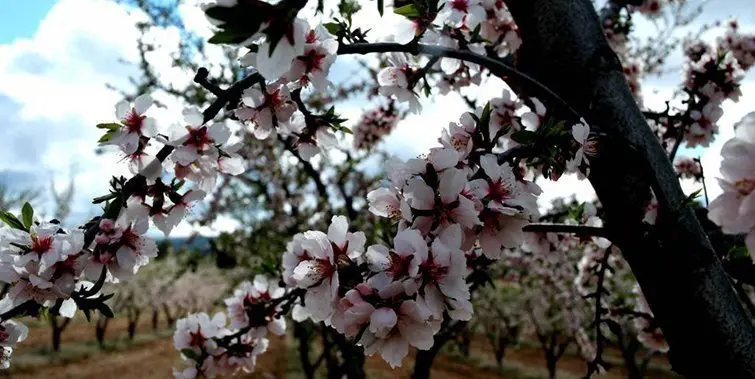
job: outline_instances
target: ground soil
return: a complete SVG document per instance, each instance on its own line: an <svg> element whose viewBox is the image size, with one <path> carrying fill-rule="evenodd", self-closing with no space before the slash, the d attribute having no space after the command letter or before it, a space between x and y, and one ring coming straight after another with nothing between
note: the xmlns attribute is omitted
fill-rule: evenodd
<svg viewBox="0 0 755 379"><path fill-rule="evenodd" d="M42 378L47 379L96 379L171 378L171 367L180 361L173 347L169 329L164 324L158 336L153 336L149 317L143 317L138 327L137 338L131 345L126 340L127 321L123 319L113 319L108 327L106 338L108 342L105 351L100 350L94 342L94 325L82 320L74 320L63 333L61 352L56 354L49 352L51 329L41 322L34 326L27 341L22 343L14 354L13 369L1 376L20 379ZM473 341L470 359L454 355L442 355L437 358L432 371L432 379L502 378L509 379L525 377L529 378L548 377L541 352L534 346L510 349L505 358L505 369L497 370L492 354L481 337ZM286 338L274 338L269 351L261 356L255 373L239 377L248 378L291 378L301 378L301 374L292 371L298 362L288 362L288 358L296 361L296 355L290 353ZM411 359L407 358L405 367L393 370L375 355L367 360L366 369L369 378L382 379L407 378L410 373ZM573 355L567 355L558 363L559 379L579 378L584 375L586 366L582 359ZM621 367L614 367L609 373L599 378L625 378ZM648 378L673 378L672 374L660 374ZM659 360L656 365L664 366L663 360Z"/></svg>

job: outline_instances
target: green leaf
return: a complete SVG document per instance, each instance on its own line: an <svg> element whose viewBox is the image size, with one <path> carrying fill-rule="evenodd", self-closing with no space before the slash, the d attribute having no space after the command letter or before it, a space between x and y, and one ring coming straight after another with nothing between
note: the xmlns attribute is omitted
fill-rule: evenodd
<svg viewBox="0 0 755 379"><path fill-rule="evenodd" d="M247 31L239 31L230 29L226 29L218 32L213 35L208 41L208 43L215 44L233 44L242 42L248 38L252 34Z"/></svg>
<svg viewBox="0 0 755 379"><path fill-rule="evenodd" d="M111 140L115 132L114 130L110 130L104 134L98 141L98 143L105 143Z"/></svg>
<svg viewBox="0 0 755 379"><path fill-rule="evenodd" d="M2 221L8 226L16 229L25 230L24 225L17 218L17 217L9 212L5 211L0 211L0 221Z"/></svg>
<svg viewBox="0 0 755 379"><path fill-rule="evenodd" d="M384 0L377 0L377 3L378 11L381 17L383 16L384 12Z"/></svg>
<svg viewBox="0 0 755 379"><path fill-rule="evenodd" d="M511 139L516 142L523 145L533 143L536 137L535 132L530 131L526 130L522 130L515 132L511 135Z"/></svg>
<svg viewBox="0 0 755 379"><path fill-rule="evenodd" d="M750 255L746 247L744 246L734 246L729 250L727 254L729 258L734 260L737 259L742 259L744 258L749 260L750 259Z"/></svg>
<svg viewBox="0 0 755 379"><path fill-rule="evenodd" d="M336 124L334 124L330 126L333 130L342 132L348 134L353 134L353 133L349 128L342 125Z"/></svg>
<svg viewBox="0 0 755 379"><path fill-rule="evenodd" d="M267 258L261 263L260 268L263 273L265 273L275 275L280 271L276 262L269 258Z"/></svg>
<svg viewBox="0 0 755 379"><path fill-rule="evenodd" d="M34 212L32 206L27 202L23 204L22 211L22 215L23 225L24 225L27 230L31 227L33 220L33 216Z"/></svg>
<svg viewBox="0 0 755 379"><path fill-rule="evenodd" d="M100 129L105 129L113 131L116 130L120 129L122 126L121 124L117 123L100 123L95 126Z"/></svg>
<svg viewBox="0 0 755 379"><path fill-rule="evenodd" d="M110 193L110 194L97 197L93 199L92 203L94 204L98 204L106 201L111 200L117 197L119 195L116 193Z"/></svg>
<svg viewBox="0 0 755 379"><path fill-rule="evenodd" d="M185 179L184 181L183 179L179 181L174 185L173 186L174 191L178 191L182 188L185 183Z"/></svg>
<svg viewBox="0 0 755 379"><path fill-rule="evenodd" d="M421 15L419 11L415 6L414 4L408 4L401 7L394 9L394 13L409 18L419 17Z"/></svg>
<svg viewBox="0 0 755 379"><path fill-rule="evenodd" d="M323 24L323 25L329 33L334 34L332 35L337 35L341 29L341 25L337 23L334 23L330 22L332 23L327 23Z"/></svg>
<svg viewBox="0 0 755 379"><path fill-rule="evenodd" d="M683 200L683 206L692 206L696 204L696 200L699 196L703 189L698 189L692 193Z"/></svg>
<svg viewBox="0 0 755 379"><path fill-rule="evenodd" d="M194 360L194 361L198 361L200 360L200 356L193 350L190 348L186 348L181 350L181 353L188 358Z"/></svg>
<svg viewBox="0 0 755 379"><path fill-rule="evenodd" d="M481 131L484 141L488 144L492 143L491 145L495 146L495 140L490 141L490 134L489 130L490 130L489 126L491 117L492 109L488 101L483 109L480 117L477 123L477 128Z"/></svg>

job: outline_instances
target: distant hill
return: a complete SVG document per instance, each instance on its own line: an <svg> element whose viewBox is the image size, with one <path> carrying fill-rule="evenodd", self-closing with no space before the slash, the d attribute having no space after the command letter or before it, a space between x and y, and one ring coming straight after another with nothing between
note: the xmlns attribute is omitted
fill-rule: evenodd
<svg viewBox="0 0 755 379"><path fill-rule="evenodd" d="M170 242L174 249L178 249L184 247L190 250L196 249L203 253L210 253L210 242L211 238L203 236L198 235L190 239L186 237L171 237L167 239Z"/></svg>

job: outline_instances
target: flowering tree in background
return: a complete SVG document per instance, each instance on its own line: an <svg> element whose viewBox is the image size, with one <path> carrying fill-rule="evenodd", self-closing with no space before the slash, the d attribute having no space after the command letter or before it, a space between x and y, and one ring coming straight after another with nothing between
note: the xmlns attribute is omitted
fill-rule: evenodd
<svg viewBox="0 0 755 379"><path fill-rule="evenodd" d="M681 145L706 146L717 136L722 103L738 100L743 71L753 66L754 36L741 34L733 22L714 47L693 38L685 41L685 75L679 98L669 99L665 111L641 110L640 78L662 69L662 58L674 46L662 39L630 44L631 17L677 14L671 30L690 21L681 16L685 1L608 1L598 16L592 2L581 0L474 0L374 2L380 14L392 10L401 20L392 36L377 40L352 20L361 7L357 2L226 0L202 6L216 33L208 42L243 48L237 65L201 67L189 64L197 86L186 92L165 84L147 64L138 93L115 105L114 121L96 125L104 131L99 143L119 149L134 176L111 178L109 192L93 200L104 210L79 228L64 228L58 220L40 221L29 203L24 204L19 215L2 211L0 279L11 286L1 303L3 357L7 363L14 345L25 338L26 330L14 317L45 313L70 318L80 309L88 318L93 310L112 317L103 284L135 281L157 256L157 243L145 234L151 224L168 236L194 205L209 199L205 224L224 213L253 225L249 234L231 235L214 243L215 252L258 272L241 278L201 265L171 283L171 304L190 313L177 321L173 340L185 363L173 372L179 378L211 377L255 370L256 358L268 348L267 334L284 335L287 315L294 319L303 368L309 378L323 360L331 377L364 378L364 356L378 355L392 367L401 366L411 347L418 349L412 377L428 378L434 357L476 314L472 300L483 287L502 281L517 283L526 317L542 346L551 375L568 345L574 343L587 362L588 376L608 368L602 354L608 341L618 342L639 378L643 372L626 337L658 351L669 350L673 369L688 377L755 377L755 334L747 285L755 284L749 251L755 251L751 207L754 118L744 118L722 152L722 195L702 210L680 189L678 176L706 180L698 160L673 162ZM418 158L377 160L385 174L382 181L363 172L380 141L408 113L421 113L421 97L460 91L473 111L459 115L439 137L437 146ZM542 212L536 201L542 191L535 179L558 181L566 173L589 179L599 201ZM363 60L365 79L337 86L329 81L337 55L384 54L378 61ZM332 103L365 92L377 100L350 130ZM159 125L151 115L160 99L156 90L183 100L187 106L172 126ZM139 3L156 25L177 24L168 8ZM313 364L306 346L315 325L321 330L325 354ZM180 58L201 58L201 44L189 34L179 50ZM466 90L491 81L501 86L493 98L471 97ZM261 250L258 259L236 259L237 241L246 241L247 250ZM222 304L223 310L212 315L202 312ZM512 271L497 278L498 264ZM352 133L350 148L338 140ZM230 282L237 286L222 302ZM143 59L147 48L139 41Z"/></svg>

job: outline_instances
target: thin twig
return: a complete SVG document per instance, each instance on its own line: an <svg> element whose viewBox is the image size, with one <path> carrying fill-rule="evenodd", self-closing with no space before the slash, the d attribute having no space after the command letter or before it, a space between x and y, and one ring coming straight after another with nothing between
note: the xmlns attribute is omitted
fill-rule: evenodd
<svg viewBox="0 0 755 379"><path fill-rule="evenodd" d="M562 98L550 89L532 77L500 60L477 54L470 51L464 51L441 46L413 43L404 45L397 43L366 43L340 44L337 55L401 52L417 55L429 55L435 57L447 57L475 63L487 68L490 72L504 80L509 77L516 78L532 85L536 91L547 97L577 119L582 119L581 115Z"/></svg>
<svg viewBox="0 0 755 379"><path fill-rule="evenodd" d="M570 233L582 236L588 236L607 237L608 233L606 229L602 227L597 227L582 225L561 224L543 223L532 223L523 227L522 230L526 232L549 233Z"/></svg>

